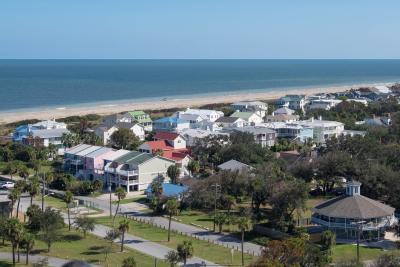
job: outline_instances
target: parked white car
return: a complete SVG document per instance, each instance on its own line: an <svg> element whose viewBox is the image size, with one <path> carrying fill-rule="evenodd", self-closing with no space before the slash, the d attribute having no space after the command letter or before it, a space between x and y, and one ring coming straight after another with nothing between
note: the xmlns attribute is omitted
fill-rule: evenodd
<svg viewBox="0 0 400 267"><path fill-rule="evenodd" d="M14 188L15 184L16 183L10 182L6 181L8 182L3 183L1 186L2 189L9 189Z"/></svg>

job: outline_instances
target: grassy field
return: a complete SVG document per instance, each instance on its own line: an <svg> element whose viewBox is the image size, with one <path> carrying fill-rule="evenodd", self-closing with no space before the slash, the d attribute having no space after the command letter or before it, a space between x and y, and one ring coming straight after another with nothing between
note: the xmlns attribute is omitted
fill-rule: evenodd
<svg viewBox="0 0 400 267"><path fill-rule="evenodd" d="M130 198L122 199L120 202L120 204L127 204L135 202L140 203L146 203L147 201L147 200L146 196L136 196L138 197ZM119 202L117 201L113 201L111 202L115 205Z"/></svg>
<svg viewBox="0 0 400 267"><path fill-rule="evenodd" d="M356 260L357 256L357 249L356 245L352 244L339 244L341 245L336 245L333 250L333 255L332 255L334 263L335 262L345 262L353 260ZM396 250L386 251L379 248L371 248L360 246L360 260L363 261L368 260L372 260L378 258L381 254L388 253L395 253L396 255L400 255L400 251Z"/></svg>
<svg viewBox="0 0 400 267"><path fill-rule="evenodd" d="M212 212L208 214L202 211L192 210L187 210L189 211L184 211L179 214L180 215L174 216L174 217L178 219L183 223L188 224L194 224L199 225L205 227L209 229L213 229L213 219L214 213ZM238 229L236 225L224 225L222 229L225 232L234 232L238 231ZM216 230L218 231L218 226L216 226Z"/></svg>
<svg viewBox="0 0 400 267"><path fill-rule="evenodd" d="M66 204L62 199L50 196L46 196L44 200L47 205L57 209L59 209L64 212L68 209L67 208ZM102 210L100 209L95 208L91 207L88 207L89 211L86 215L90 215L102 213ZM35 199L38 201L41 201L41 196L39 196Z"/></svg>
<svg viewBox="0 0 400 267"><path fill-rule="evenodd" d="M219 264L226 265L231 264L231 250L222 246L211 244L205 241L202 241L171 232L171 241L167 243L167 230L151 226L147 224L141 223L131 220L129 233L136 236L141 237L150 241L156 242L171 248L176 249L177 245L185 240L191 240L193 243L194 251L194 255ZM101 217L96 219L98 223L110 226L112 220L108 217ZM241 262L240 252L234 251L233 264L239 265ZM245 261L247 264L253 261L256 258L245 253ZM122 217L118 217L118 221L122 219Z"/></svg>
<svg viewBox="0 0 400 267"><path fill-rule="evenodd" d="M67 259L77 259L86 261L93 264L104 266L121 266L123 259L130 256L134 256L138 266L150 267L154 266L154 259L151 257L136 251L131 250L126 248L124 253L119 252L119 244L113 244L113 252L108 255L106 263L105 260L105 256L102 250L110 244L105 240L89 234L85 240L80 233L74 231L69 232L66 228L62 233L61 241L54 243L49 254L46 250L46 245L40 241L36 241L32 254L37 254ZM0 251L12 251L8 244L5 246L0 246ZM158 266L167 267L167 263L159 260L158 262ZM8 262L5 260L4 265L0 265L1 266L7 266Z"/></svg>

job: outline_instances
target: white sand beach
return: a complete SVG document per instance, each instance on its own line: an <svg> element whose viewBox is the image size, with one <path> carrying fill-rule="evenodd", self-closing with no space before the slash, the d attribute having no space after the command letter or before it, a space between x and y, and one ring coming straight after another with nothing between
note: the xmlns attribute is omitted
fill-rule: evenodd
<svg viewBox="0 0 400 267"><path fill-rule="evenodd" d="M30 119L38 119L42 120L56 118L54 119L72 116L80 116L90 114L108 115L133 110L157 110L173 108L181 108L194 107L208 104L225 103L229 103L246 100L273 100L288 94L304 94L309 95L319 93L330 93L339 92L361 87L370 87L380 85L389 85L389 83L380 83L378 84L360 84L343 86L297 89L277 90L265 92L238 93L232 94L212 96L196 96L179 99L171 99L151 101L135 102L119 104L100 105L96 105L76 107L49 108L31 112L24 111L8 112L0 112L0 124L8 123Z"/></svg>

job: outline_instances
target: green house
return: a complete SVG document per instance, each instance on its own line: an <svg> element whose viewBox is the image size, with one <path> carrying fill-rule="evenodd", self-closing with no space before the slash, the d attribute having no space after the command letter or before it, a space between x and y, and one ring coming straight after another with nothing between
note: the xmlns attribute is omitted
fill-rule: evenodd
<svg viewBox="0 0 400 267"><path fill-rule="evenodd" d="M138 111L131 111L126 114L128 115L132 118L133 122L137 122L138 123L144 127L145 131L152 131L152 120L148 114L141 110L136 110Z"/></svg>

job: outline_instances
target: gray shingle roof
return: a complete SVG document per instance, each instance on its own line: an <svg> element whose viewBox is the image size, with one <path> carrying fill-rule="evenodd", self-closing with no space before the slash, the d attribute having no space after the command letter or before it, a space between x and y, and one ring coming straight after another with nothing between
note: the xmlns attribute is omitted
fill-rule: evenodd
<svg viewBox="0 0 400 267"><path fill-rule="evenodd" d="M355 195L351 196L345 195L331 199L316 206L313 211L319 214L331 217L340 218L344 218L365 219L382 217L391 215L394 213L395 209L389 206L374 200L361 195Z"/></svg>
<svg viewBox="0 0 400 267"><path fill-rule="evenodd" d="M241 171L250 170L251 168L252 167L248 165L243 163L236 160L230 160L226 162L219 165L218 166L219 169L224 170L237 171Z"/></svg>

